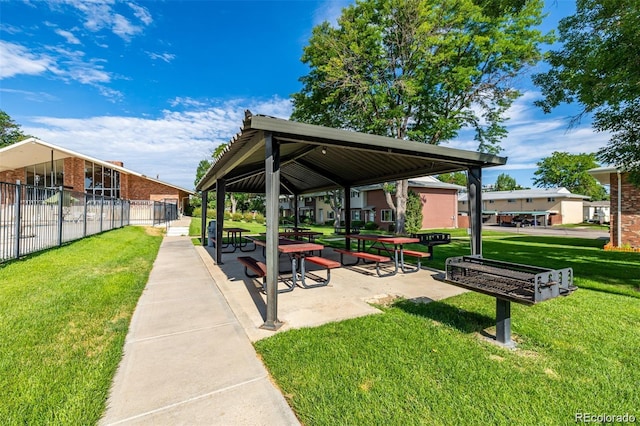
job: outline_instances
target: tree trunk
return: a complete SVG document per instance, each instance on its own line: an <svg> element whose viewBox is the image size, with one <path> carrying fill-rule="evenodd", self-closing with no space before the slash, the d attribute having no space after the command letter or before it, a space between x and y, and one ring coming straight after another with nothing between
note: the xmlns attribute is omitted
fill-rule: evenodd
<svg viewBox="0 0 640 426"><path fill-rule="evenodd" d="M405 234L406 209L408 193L408 179L397 181L396 186L396 225L395 234Z"/></svg>
<svg viewBox="0 0 640 426"><path fill-rule="evenodd" d="M231 207L231 213L234 214L236 213L237 205L237 201L234 196L233 194L230 195Z"/></svg>

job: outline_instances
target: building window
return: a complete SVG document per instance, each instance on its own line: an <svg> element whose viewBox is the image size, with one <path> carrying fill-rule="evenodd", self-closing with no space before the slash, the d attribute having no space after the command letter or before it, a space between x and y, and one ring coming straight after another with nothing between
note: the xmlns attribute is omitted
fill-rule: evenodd
<svg viewBox="0 0 640 426"><path fill-rule="evenodd" d="M533 199L531 198L526 198L526 203L533 203Z"/></svg>
<svg viewBox="0 0 640 426"><path fill-rule="evenodd" d="M466 205L466 201L462 201L462 205Z"/></svg>
<svg viewBox="0 0 640 426"><path fill-rule="evenodd" d="M352 210L351 213L351 219L354 220L361 220L361 210Z"/></svg>
<svg viewBox="0 0 640 426"><path fill-rule="evenodd" d="M516 203L516 200L514 199L508 199L508 203Z"/></svg>
<svg viewBox="0 0 640 426"><path fill-rule="evenodd" d="M358 191L351 191L350 196L352 198L359 198L360 194Z"/></svg>
<svg viewBox="0 0 640 426"><path fill-rule="evenodd" d="M53 188L57 188L63 185L63 167L64 161L61 159L51 162L46 162L26 167L25 169L26 173L26 184L40 187Z"/></svg>
<svg viewBox="0 0 640 426"><path fill-rule="evenodd" d="M495 202L495 200L488 200L489 202L489 204L494 204Z"/></svg>
<svg viewBox="0 0 640 426"><path fill-rule="evenodd" d="M120 172L104 166L87 161L85 161L85 193L97 196L102 196L114 198L120 198Z"/></svg>
<svg viewBox="0 0 640 426"><path fill-rule="evenodd" d="M327 210L327 219L330 220L335 220L335 215L333 210Z"/></svg>
<svg viewBox="0 0 640 426"><path fill-rule="evenodd" d="M385 209L381 210L381 221L384 222L395 222L395 213L393 210L389 209Z"/></svg>
<svg viewBox="0 0 640 426"><path fill-rule="evenodd" d="M550 202L554 202L556 201L555 197L550 197L546 199L548 200L546 201Z"/></svg>

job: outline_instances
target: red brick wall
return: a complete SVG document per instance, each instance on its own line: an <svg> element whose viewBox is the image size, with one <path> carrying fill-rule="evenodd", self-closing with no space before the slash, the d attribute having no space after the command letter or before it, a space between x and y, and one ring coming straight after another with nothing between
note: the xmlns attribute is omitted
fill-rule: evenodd
<svg viewBox="0 0 640 426"><path fill-rule="evenodd" d="M121 181L121 197L126 199L135 200L145 200L162 201L168 199L178 200L180 206L183 210L188 202L188 194L185 192L164 184L133 175L123 175Z"/></svg>
<svg viewBox="0 0 640 426"><path fill-rule="evenodd" d="M84 183L85 173L84 169L85 163L84 159L69 157L64 159L64 182L63 184L66 189L70 189L75 191L84 192L85 190Z"/></svg>
<svg viewBox="0 0 640 426"><path fill-rule="evenodd" d="M24 168L14 170L9 170L0 172L0 182L12 183L16 183L17 180L20 180L21 183L26 183L26 172Z"/></svg>
<svg viewBox="0 0 640 426"><path fill-rule="evenodd" d="M620 219L621 237L622 246L630 245L631 247L640 248L640 189L629 182L627 174L622 174ZM616 173L610 174L611 215L610 230L611 242L614 246L618 246L618 178Z"/></svg>
<svg viewBox="0 0 640 426"><path fill-rule="evenodd" d="M422 212L423 216L422 229L445 228L452 228L457 226L458 212L456 192L455 190L413 187L409 189L417 193L421 198L423 202ZM388 229L389 222L381 222L381 210L389 208L383 190L367 191L367 204L376 206L376 218L375 222L383 229Z"/></svg>
<svg viewBox="0 0 640 426"><path fill-rule="evenodd" d="M456 190L428 188L421 188L416 187L410 188L420 196L423 203L422 210L423 218L422 229L445 228L453 228L457 227L458 206L457 203Z"/></svg>

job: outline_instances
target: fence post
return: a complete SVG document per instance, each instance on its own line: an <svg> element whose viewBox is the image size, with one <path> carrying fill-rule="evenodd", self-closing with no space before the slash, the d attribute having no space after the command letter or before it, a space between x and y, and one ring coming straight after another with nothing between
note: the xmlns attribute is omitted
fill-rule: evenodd
<svg viewBox="0 0 640 426"><path fill-rule="evenodd" d="M84 197L84 204L83 223L83 237L87 237L87 212L88 214L87 206L88 200L88 196L85 192Z"/></svg>
<svg viewBox="0 0 640 426"><path fill-rule="evenodd" d="M63 198L64 194L62 185L59 188L59 193L58 208L59 206L58 215L58 225L59 223L58 232L58 245L60 246L62 245L63 227L63 216L64 212L63 207Z"/></svg>
<svg viewBox="0 0 640 426"><path fill-rule="evenodd" d="M16 180L15 205L15 215L14 213L15 220L14 229L15 241L15 245L14 256L16 260L20 257L21 217L21 184L20 180Z"/></svg>
<svg viewBox="0 0 640 426"><path fill-rule="evenodd" d="M103 220L104 202L104 196L101 196L101 202L100 207L101 205L100 212L100 232L103 232Z"/></svg>

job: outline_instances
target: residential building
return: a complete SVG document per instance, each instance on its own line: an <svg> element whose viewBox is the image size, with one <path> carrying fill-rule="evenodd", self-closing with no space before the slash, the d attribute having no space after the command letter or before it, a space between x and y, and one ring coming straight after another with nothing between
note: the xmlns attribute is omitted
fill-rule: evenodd
<svg viewBox="0 0 640 426"><path fill-rule="evenodd" d="M619 247L629 246L633 248L640 248L640 189L629 180L629 174L614 166L591 169L588 172L593 176L602 184L610 187L610 239L612 246Z"/></svg>
<svg viewBox="0 0 640 426"><path fill-rule="evenodd" d="M458 212L457 194L463 187L452 184L444 183L431 176L426 176L409 180L409 188L420 196L423 207L422 212L423 216L422 229L445 228L457 228ZM395 213L388 205L382 184L377 184L353 188L350 193L351 221L374 222L382 229L390 229L395 223ZM325 223L334 220L334 213L329 204L325 202L325 193L301 195L298 200L298 210L300 218L305 217L316 223ZM283 216L293 215L293 203L291 199L286 197L281 197L280 208ZM340 220L344 220L344 214Z"/></svg>
<svg viewBox="0 0 640 426"><path fill-rule="evenodd" d="M125 168L121 161L102 161L32 137L23 141L0 149L0 182L14 183L19 180L22 184L51 188L62 187L69 190L107 197L134 200L162 201L176 204L183 212L189 204L189 197L195 192L141 174Z"/></svg>
<svg viewBox="0 0 640 426"><path fill-rule="evenodd" d="M548 188L546 189L535 189L504 191L498 191L482 192L483 223L505 225L525 224L540 225L574 224L583 222L583 201L590 197L574 194L565 188ZM468 194L464 193L458 197L459 209L462 214L468 214L469 209L468 200Z"/></svg>
<svg viewBox="0 0 640 426"><path fill-rule="evenodd" d="M585 222L602 223L610 223L610 201L584 201L583 206L583 216Z"/></svg>

